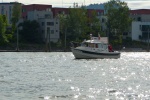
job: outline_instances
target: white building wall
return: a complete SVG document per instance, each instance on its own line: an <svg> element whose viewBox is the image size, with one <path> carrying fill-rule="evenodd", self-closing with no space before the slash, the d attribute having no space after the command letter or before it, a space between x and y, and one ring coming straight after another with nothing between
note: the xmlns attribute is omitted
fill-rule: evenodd
<svg viewBox="0 0 150 100"><path fill-rule="evenodd" d="M140 41L139 36L141 35L142 37L141 25L150 25L150 22L142 22L138 21L140 22L134 21L132 23L132 40Z"/></svg>
<svg viewBox="0 0 150 100"><path fill-rule="evenodd" d="M27 20L37 20L41 18L50 19L54 18L53 17L53 13L50 11L41 11L33 10L35 11L30 11L27 13L28 17Z"/></svg>
<svg viewBox="0 0 150 100"><path fill-rule="evenodd" d="M140 36L142 34L140 28L140 26L141 22L132 22L132 40L137 40L138 42L139 38L139 34Z"/></svg>
<svg viewBox="0 0 150 100"><path fill-rule="evenodd" d="M57 42L58 41L60 37L59 32L60 34L59 29L59 20L57 19L40 19L38 20L39 22L41 27L41 31L43 35L43 41L46 41L48 39L48 41ZM53 23L53 25L49 25L48 23ZM48 32L48 27L50 30L49 34ZM50 33L50 36L49 35ZM50 40L49 38L50 37Z"/></svg>
<svg viewBox="0 0 150 100"><path fill-rule="evenodd" d="M51 10L45 11L35 11L37 10L28 12L28 17L27 19L31 21L33 20L37 20L35 21L39 22L40 26L40 31L43 35L43 41L46 41L44 42L48 41L49 43L49 41L53 42L57 42L59 39L59 32L60 34L59 29L59 20L55 18L53 18L53 14ZM50 31L48 34L48 29L50 29ZM49 35L50 33L50 37Z"/></svg>
<svg viewBox="0 0 150 100"><path fill-rule="evenodd" d="M142 22L150 22L150 15L143 14L142 16L141 14Z"/></svg>

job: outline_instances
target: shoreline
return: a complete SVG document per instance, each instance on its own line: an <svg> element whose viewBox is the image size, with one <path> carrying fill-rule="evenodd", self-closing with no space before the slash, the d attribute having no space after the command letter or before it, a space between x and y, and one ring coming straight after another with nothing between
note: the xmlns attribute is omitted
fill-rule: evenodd
<svg viewBox="0 0 150 100"><path fill-rule="evenodd" d="M63 50L57 49L59 50L53 50L49 51L48 49L48 51L42 50L0 50L0 52L71 52L71 50ZM113 51L126 52L148 52L148 50L140 49L130 48L126 48L128 49L115 50Z"/></svg>
<svg viewBox="0 0 150 100"><path fill-rule="evenodd" d="M41 50L0 50L0 52L71 52L71 50L53 50L49 51Z"/></svg>

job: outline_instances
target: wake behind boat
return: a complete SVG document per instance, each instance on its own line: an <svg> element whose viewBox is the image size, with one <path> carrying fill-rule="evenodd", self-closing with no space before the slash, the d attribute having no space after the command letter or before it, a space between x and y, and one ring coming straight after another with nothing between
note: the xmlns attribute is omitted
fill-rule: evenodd
<svg viewBox="0 0 150 100"><path fill-rule="evenodd" d="M73 54L76 59L98 59L109 58L113 58L115 59L120 58L120 52L116 51L114 51L112 50L112 46L110 45L108 45L108 38L106 37L91 37L91 39L89 40L85 40L80 44L75 42L71 42L72 46L71 45L71 50Z"/></svg>

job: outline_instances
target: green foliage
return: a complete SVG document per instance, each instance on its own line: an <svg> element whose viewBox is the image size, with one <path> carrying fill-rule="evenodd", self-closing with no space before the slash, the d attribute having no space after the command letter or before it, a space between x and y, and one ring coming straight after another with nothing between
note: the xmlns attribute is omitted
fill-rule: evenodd
<svg viewBox="0 0 150 100"><path fill-rule="evenodd" d="M17 2L16 2L13 7L12 12L13 10L12 15L12 22L13 24L17 23L19 19L21 16L21 4Z"/></svg>
<svg viewBox="0 0 150 100"><path fill-rule="evenodd" d="M123 40L123 45L125 46L129 46L127 47L132 46L132 39L129 37L127 37L127 38Z"/></svg>
<svg viewBox="0 0 150 100"><path fill-rule="evenodd" d="M97 14L95 10L93 10L92 12L91 10L91 15L92 16L88 17L88 22L90 30L90 34L91 33L96 36L99 34L97 33L101 33L101 37L102 35L101 28L100 21L97 17Z"/></svg>
<svg viewBox="0 0 150 100"><path fill-rule="evenodd" d="M108 19L107 25L110 30L109 35L110 33L110 35L115 33L117 35L122 35L123 32L128 30L130 25L131 25L131 21L132 21L130 17L129 16L129 9L127 5L127 3L123 2L122 2L119 0L110 0L110 1L106 3L105 8L106 15Z"/></svg>
<svg viewBox="0 0 150 100"><path fill-rule="evenodd" d="M70 8L69 15L67 17L67 25L68 23L67 31L68 37L69 39L75 41L73 40L77 40L77 38L82 39L86 34L88 30L87 25L87 11L83 8Z"/></svg>
<svg viewBox="0 0 150 100"><path fill-rule="evenodd" d="M9 42L9 39L12 37L9 35L5 33L7 33L6 29L8 24L7 25L7 20L5 15L0 15L0 45L2 45Z"/></svg>
<svg viewBox="0 0 150 100"><path fill-rule="evenodd" d="M13 34L16 30L16 24L19 20L21 16L21 4L17 2L16 2L13 7L12 12L12 19L11 20L12 24L12 28Z"/></svg>
<svg viewBox="0 0 150 100"><path fill-rule="evenodd" d="M25 21L18 26L22 26L23 29L19 31L19 33L21 40L23 40L25 42L34 43L38 43L42 42L41 39L42 41L41 37L42 39L42 35L39 31L39 23L38 22L34 20L35 21Z"/></svg>
<svg viewBox="0 0 150 100"><path fill-rule="evenodd" d="M119 44L122 44L122 37L120 36L114 36L111 38L114 38L110 41L113 45L113 41L115 45ZM116 44L116 43L117 43L118 44Z"/></svg>
<svg viewBox="0 0 150 100"><path fill-rule="evenodd" d="M70 41L76 41L80 42L84 39L90 38L89 37L89 36L92 32L92 34L97 36L100 31L100 22L98 18L97 19L97 15L96 11L92 11L91 14L91 15L89 18L87 11L88 10L83 7L79 8L76 8L74 5L74 8L70 8L69 10L69 14L67 15L61 14L59 15L60 23L60 33L61 33L60 35L62 42L60 43L64 44L65 40L65 36L66 34L66 38L67 42L65 43L70 43ZM66 45L69 46L69 44Z"/></svg>
<svg viewBox="0 0 150 100"><path fill-rule="evenodd" d="M62 14L59 14L57 17L59 18L60 26L60 40L61 38L60 42L63 47L65 43L64 42L66 41L64 41L66 29L67 28L66 25L67 27L67 22L66 15Z"/></svg>

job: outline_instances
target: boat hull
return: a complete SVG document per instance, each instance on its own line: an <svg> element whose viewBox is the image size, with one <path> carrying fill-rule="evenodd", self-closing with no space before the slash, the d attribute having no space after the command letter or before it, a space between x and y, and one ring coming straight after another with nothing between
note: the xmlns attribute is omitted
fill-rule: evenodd
<svg viewBox="0 0 150 100"><path fill-rule="evenodd" d="M76 59L98 59L111 58L116 59L120 58L120 52L104 52L98 53L100 52L94 52L82 50L74 48L71 48L73 54Z"/></svg>

